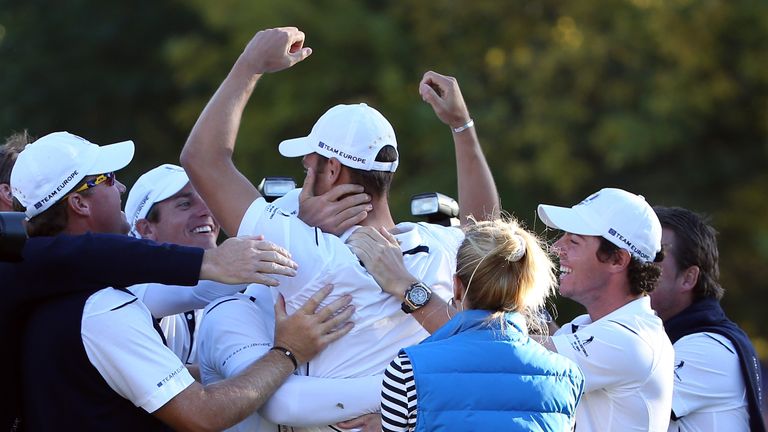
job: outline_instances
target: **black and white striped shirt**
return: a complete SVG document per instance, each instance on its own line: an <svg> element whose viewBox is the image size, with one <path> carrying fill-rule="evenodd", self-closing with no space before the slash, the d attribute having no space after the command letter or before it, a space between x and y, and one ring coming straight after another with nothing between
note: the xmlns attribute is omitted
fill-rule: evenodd
<svg viewBox="0 0 768 432"><path fill-rule="evenodd" d="M405 353L401 353L390 364L385 372L382 389L381 402L382 428L384 432L395 432L414 431L417 418L417 399L415 383L411 361Z"/></svg>

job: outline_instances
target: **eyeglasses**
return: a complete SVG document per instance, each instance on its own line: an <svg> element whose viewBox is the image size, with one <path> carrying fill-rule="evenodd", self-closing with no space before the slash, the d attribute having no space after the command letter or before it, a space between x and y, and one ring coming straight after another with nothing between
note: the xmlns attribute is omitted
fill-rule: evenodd
<svg viewBox="0 0 768 432"><path fill-rule="evenodd" d="M79 193L94 187L102 183L106 183L107 186L110 187L114 185L116 180L114 172L107 173L98 175L95 179L86 181L85 183L74 191L74 193Z"/></svg>

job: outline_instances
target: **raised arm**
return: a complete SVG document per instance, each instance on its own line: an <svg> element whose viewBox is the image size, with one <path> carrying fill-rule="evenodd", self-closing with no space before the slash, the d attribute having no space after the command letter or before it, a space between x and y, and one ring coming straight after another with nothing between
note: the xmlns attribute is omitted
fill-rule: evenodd
<svg viewBox="0 0 768 432"><path fill-rule="evenodd" d="M457 165L458 191L461 221L465 223L471 214L476 220L490 220L500 217L500 204L497 189L477 136L473 121L469 113L457 82L455 78L428 71L424 75L419 85L419 92L423 100L429 103L440 120L452 129Z"/></svg>
<svg viewBox="0 0 768 432"><path fill-rule="evenodd" d="M180 161L194 186L229 235L235 235L243 216L250 205L260 194L254 185L235 167L232 158L243 111L258 81L264 73L276 72L288 68L301 61L311 54L311 48L303 47L304 33L293 27L286 27L259 31L247 45L229 73L203 111L194 126L181 154Z"/></svg>

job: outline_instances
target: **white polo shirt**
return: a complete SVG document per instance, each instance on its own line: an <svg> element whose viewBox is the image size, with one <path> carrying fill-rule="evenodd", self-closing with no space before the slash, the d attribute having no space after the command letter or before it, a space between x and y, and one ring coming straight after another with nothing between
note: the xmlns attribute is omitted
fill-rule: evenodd
<svg viewBox="0 0 768 432"><path fill-rule="evenodd" d="M741 370L739 357L733 344L724 336L713 333L694 333L678 340L673 346L675 351L674 382L672 409L678 420L671 421L668 431L693 432L710 432L725 431L732 432L749 431L749 418L746 388Z"/></svg>
<svg viewBox="0 0 768 432"><path fill-rule="evenodd" d="M254 235L263 234L266 239L286 248L300 267L295 277L276 276L280 283L277 288L285 298L288 312L292 313L307 301L312 294L327 284L334 284L334 291L326 300L326 304L345 294L351 294L357 310L351 319L356 324L350 333L330 345L309 363L309 376L348 378L381 374L400 348L418 343L428 335L418 322L401 310L401 301L383 292L361 263L340 238L308 226L296 217L259 197L252 203L241 222L238 235ZM462 234L459 229L426 224L409 224L404 230L403 237L408 243L404 245L406 265L414 275L433 287L436 294L446 299L452 295L452 279L456 253ZM414 244L414 239L431 243L421 248L405 249Z"/></svg>
<svg viewBox="0 0 768 432"><path fill-rule="evenodd" d="M201 377L204 384L210 384L241 373L262 356L273 346L274 323L273 298L268 287L253 284L242 294L220 299L211 303L206 309L203 321L198 334ZM287 424L300 426L317 425L329 425L375 411L378 407L381 376L346 379L330 379L293 375L285 382L261 409L227 431L253 432L278 430L277 424ZM308 427L284 428L279 430L308 431L335 430L327 427Z"/></svg>
<svg viewBox="0 0 768 432"><path fill-rule="evenodd" d="M96 292L89 297L84 306L81 330L81 334L86 353L89 359L112 389L121 396L150 413L157 410L195 381L177 356L163 344L159 334L154 328L152 315L145 305L130 293L110 288L106 288Z"/></svg>
<svg viewBox="0 0 768 432"><path fill-rule="evenodd" d="M195 309L182 313L161 318L159 325L165 336L167 346L187 365L197 364L197 341L196 336L203 314L203 309Z"/></svg>
<svg viewBox="0 0 768 432"><path fill-rule="evenodd" d="M646 431L661 432L666 431L669 423L672 398L674 351L664 330L662 322L651 308L649 297L645 296L629 303L593 323L588 315L581 315L557 331L552 339L559 353L575 361L585 374L585 392L576 411L576 427L578 432L589 431L599 432L610 431Z"/></svg>
<svg viewBox="0 0 768 432"><path fill-rule="evenodd" d="M127 288L145 304L154 317L162 317L159 324L166 339L166 345L187 365L197 363L197 348L196 333L199 327L202 316L202 308L212 301L221 297L234 294L245 289L246 285L231 285L210 281L203 280L193 287L167 285L155 283L147 283L134 285Z"/></svg>
<svg viewBox="0 0 768 432"><path fill-rule="evenodd" d="M258 286L260 292L266 294L267 298L262 295L257 298L244 294L238 294L216 300L206 307L198 333L198 358L202 384L207 385L237 375L265 354L273 346L274 324L274 315L272 298L267 286ZM276 425L265 420L258 413L254 413L227 431L277 431Z"/></svg>

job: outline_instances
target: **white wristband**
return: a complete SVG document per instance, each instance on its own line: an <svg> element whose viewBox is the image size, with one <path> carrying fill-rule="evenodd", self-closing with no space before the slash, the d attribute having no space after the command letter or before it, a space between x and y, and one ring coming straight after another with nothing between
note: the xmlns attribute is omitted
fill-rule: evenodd
<svg viewBox="0 0 768 432"><path fill-rule="evenodd" d="M470 128L474 127L474 122L471 118L468 122L461 126L456 128L452 128L452 129L454 133L459 133Z"/></svg>

